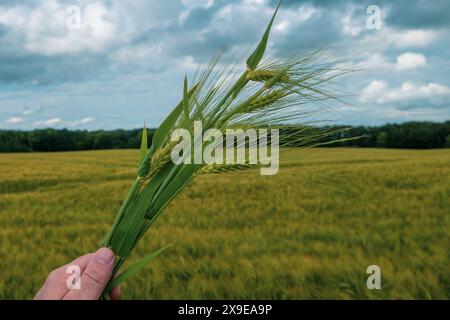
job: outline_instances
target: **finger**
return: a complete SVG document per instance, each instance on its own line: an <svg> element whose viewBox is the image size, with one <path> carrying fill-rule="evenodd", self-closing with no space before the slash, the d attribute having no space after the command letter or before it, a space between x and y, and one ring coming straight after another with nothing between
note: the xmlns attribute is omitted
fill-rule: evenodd
<svg viewBox="0 0 450 320"><path fill-rule="evenodd" d="M86 268L90 259L93 254L89 253L76 259L70 263L54 270L50 273L45 282L44 285L36 295L34 299L37 300L58 300L63 298L66 293L70 290L68 286L67 281L68 277L72 275L72 273L67 273L69 266L75 265L79 267L81 272Z"/></svg>
<svg viewBox="0 0 450 320"><path fill-rule="evenodd" d="M33 299L34 300L42 300L42 297L44 285L36 294Z"/></svg>
<svg viewBox="0 0 450 320"><path fill-rule="evenodd" d="M81 288L79 289L75 288L69 291L64 297L64 299L79 300L97 300L101 295L108 282L111 277L114 266L114 253L109 248L101 248L90 258L87 266L81 276Z"/></svg>
<svg viewBox="0 0 450 320"><path fill-rule="evenodd" d="M109 293L109 295L111 300L120 300L121 293L120 286L116 287Z"/></svg>
<svg viewBox="0 0 450 320"><path fill-rule="evenodd" d="M87 254L82 256L76 259L69 264L65 266L66 268L71 265L75 265L79 266L81 271L83 272L86 268L89 262L89 261L94 254L95 253L89 253Z"/></svg>

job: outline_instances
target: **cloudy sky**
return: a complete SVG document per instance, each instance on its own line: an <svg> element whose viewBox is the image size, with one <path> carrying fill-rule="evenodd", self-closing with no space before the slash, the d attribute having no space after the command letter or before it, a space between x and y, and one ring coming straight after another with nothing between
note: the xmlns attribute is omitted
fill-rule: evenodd
<svg viewBox="0 0 450 320"><path fill-rule="evenodd" d="M157 126L181 95L182 79L185 74L192 75L199 63L225 47L247 51L256 44L276 4L274 0L96 0L30 0L22 1L0 0L0 129L27 129L48 127L78 129L94 129L133 128L141 126L145 120L150 126ZM269 55L289 55L321 47L331 48L334 55L349 57L349 61L366 69L342 80L350 105L335 106L344 116L340 121L349 124L362 124L369 125L416 120L444 121L450 119L450 0L388 1L306 1L286 0L275 23L269 47ZM369 5L377 5L381 10L380 28L373 28L372 12L366 13Z"/></svg>

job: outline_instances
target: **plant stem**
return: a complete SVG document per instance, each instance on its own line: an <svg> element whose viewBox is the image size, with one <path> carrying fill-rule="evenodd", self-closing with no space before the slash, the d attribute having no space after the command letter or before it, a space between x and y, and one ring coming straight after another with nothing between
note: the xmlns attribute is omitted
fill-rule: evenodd
<svg viewBox="0 0 450 320"><path fill-rule="evenodd" d="M102 243L102 246L107 247L109 247L113 235L116 228L124 214L130 202L132 201L139 190L141 186L142 182L142 178L138 177L134 182L130 189L124 202L123 202L121 207L119 211L111 228Z"/></svg>
<svg viewBox="0 0 450 320"><path fill-rule="evenodd" d="M109 287L109 283L113 280L121 267L125 261L125 259L120 257L116 260L115 265L110 280L105 288L105 290ZM109 298L109 292L104 291L102 294L101 298L104 300L108 300Z"/></svg>

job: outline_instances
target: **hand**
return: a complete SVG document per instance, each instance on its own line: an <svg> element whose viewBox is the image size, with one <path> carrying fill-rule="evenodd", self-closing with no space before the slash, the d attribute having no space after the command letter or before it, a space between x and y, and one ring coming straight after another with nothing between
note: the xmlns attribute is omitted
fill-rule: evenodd
<svg viewBox="0 0 450 320"><path fill-rule="evenodd" d="M47 278L43 286L35 296L34 300L98 300L111 277L114 266L115 258L114 254L109 248L101 248L95 253L90 253L83 256L66 265L52 271ZM80 283L79 289L75 285L71 290L67 284L68 279L72 274L66 272L70 266L78 266L81 273ZM111 290L110 297L113 300L118 300L120 297L120 288L118 287Z"/></svg>

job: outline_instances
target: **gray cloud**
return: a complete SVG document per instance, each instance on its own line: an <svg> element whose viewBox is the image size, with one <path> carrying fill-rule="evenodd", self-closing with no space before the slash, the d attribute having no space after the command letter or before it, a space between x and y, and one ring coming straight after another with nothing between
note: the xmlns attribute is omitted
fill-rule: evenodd
<svg viewBox="0 0 450 320"><path fill-rule="evenodd" d="M58 35L46 34L48 28L37 34L32 34L33 43L28 43L30 36L19 28L13 30L0 20L0 81L6 83L35 83L45 84L64 81L80 81L110 71L130 72L129 67L142 60L141 69L150 72L161 72L170 62L184 56L208 56L230 45L244 49L251 47L259 36L269 17L269 13L278 2L274 0L269 2L270 7L261 7L252 11L252 5L243 6L239 1L216 0L209 7L199 6L188 9L178 1L163 2L119 1L104 1L104 10L110 10L111 17L106 16L105 21L112 21L116 24L114 32L117 33L113 39L94 37L91 42L99 42L99 49L92 50L76 37L73 46L86 46L77 51L50 55L45 52L30 52L30 47L36 50L47 50L46 37L58 37ZM349 41L349 36L342 31L342 19L348 12L349 8L353 8L353 20L357 21L362 35L368 33L363 27L368 1L311 1L285 0L281 12L291 12L293 25L287 34L280 34L274 40L279 53L291 54L303 49L310 49ZM433 24L442 25L450 20L446 18L450 11L450 2L444 1L431 5L424 1L380 1L382 8L386 7L390 11L386 21L391 26L422 28ZM141 48L154 46L159 45L159 50L147 50L148 57L143 56L132 63L126 62L123 70L118 69L116 57L124 57L124 51L145 53ZM296 12L300 6L315 8L315 12L312 17L300 23L296 23ZM22 7L37 8L37 1L22 2ZM3 1L1 6L12 8L18 5L13 1ZM152 67L145 63L145 58L149 61L158 61L158 65ZM229 8L229 13L224 12L224 8ZM59 1L68 4L72 1Z"/></svg>
<svg viewBox="0 0 450 320"><path fill-rule="evenodd" d="M101 108L101 95L108 95L110 106L114 95L117 105L116 114L110 113L111 117L121 118L120 103L129 104L131 91L142 92L158 85L153 98L157 106L170 105L178 98L179 84L171 81L191 71L193 63L210 57L227 46L242 51L249 51L259 39L278 0L258 1L230 0L200 1L170 1L70 0L58 1L60 14L65 12L65 5L80 3L84 13L89 4L94 23L80 33L65 30L64 16L56 16L39 1L0 1L0 84L5 85L18 85L24 92L22 97L11 102L13 106L34 105L28 93L69 84L72 91L79 87L88 88L97 98L94 108ZM444 38L450 26L450 1L377 1L386 17L382 29L377 31L367 30L365 23L367 17L366 8L372 1L285 0L274 27L268 50L277 55L292 55L300 51L326 47L341 46L354 55L363 54L362 61L375 54L382 54L389 61L408 51L424 55L428 60L427 66L413 73L397 74L388 69L371 71L347 83L353 90L358 90L376 79L399 84L409 80L418 83L436 82L448 86L448 55L450 42ZM54 101L58 115L46 114L47 118L80 119L87 117L103 118L84 110L82 117L64 110L65 105L76 106L75 102L59 96ZM392 104L392 108L403 109L421 105L425 100ZM20 116L20 111L4 113L8 105L6 100L0 107L0 117ZM39 21L28 22L31 10L38 10L44 18ZM445 109L446 101L429 102L429 107ZM45 104L47 96L43 94L36 103ZM118 87L123 89L122 97L115 95ZM7 17L1 13L19 8ZM154 112L158 120L164 111ZM139 103L133 100L144 111L144 103ZM45 93L53 99L55 93ZM130 84L120 83L130 80ZM407 33L416 30L420 32Z"/></svg>
<svg viewBox="0 0 450 320"><path fill-rule="evenodd" d="M107 62L104 55L91 55L87 54L83 57L66 55L64 56L48 57L34 54L20 54L16 56L7 55L5 56L0 55L2 66L0 70L0 82L9 83L40 85L46 85L57 82L56 83L68 81L82 81L94 77L100 76L99 72L107 68Z"/></svg>
<svg viewBox="0 0 450 320"><path fill-rule="evenodd" d="M446 0L435 0L431 2L423 0L411 1L403 0L405 1L395 1L383 2L390 8L390 12L386 20L386 22L390 25L402 28L433 28L437 27L440 28L444 27L446 28L450 27L450 21L449 17L450 13L450 1Z"/></svg>
<svg viewBox="0 0 450 320"><path fill-rule="evenodd" d="M363 11L370 5L378 5L382 10L385 9L389 11L386 21L389 25L401 28L423 28L446 27L450 27L450 19L448 18L450 14L450 1L446 0L435 0L431 1L427 0L397 0L393 1L385 0L372 1L366 0L362 1L358 0L342 1L330 0L285 0L282 7L295 7L303 4L310 4L325 10L343 9L346 5L350 4L361 9ZM270 0L272 6L277 4L279 0Z"/></svg>

